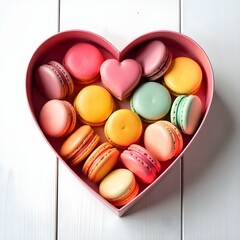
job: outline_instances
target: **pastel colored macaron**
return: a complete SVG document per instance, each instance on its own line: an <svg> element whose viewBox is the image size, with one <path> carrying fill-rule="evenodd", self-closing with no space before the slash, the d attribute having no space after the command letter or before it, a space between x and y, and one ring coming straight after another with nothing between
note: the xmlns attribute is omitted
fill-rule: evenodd
<svg viewBox="0 0 240 240"><path fill-rule="evenodd" d="M114 110L115 106L113 98L109 92L104 88L100 86L96 85L90 85L85 87L79 92L74 101L74 107L76 111L78 117L83 123L88 124L92 126L100 126L104 124L107 119Z"/></svg>
<svg viewBox="0 0 240 240"><path fill-rule="evenodd" d="M158 40L153 40L143 45L138 51L135 59L139 62L142 67L143 72L143 76L149 79L150 80L156 80L160 78L168 69L171 63L172 59L172 55L168 48L166 47L164 43Z"/></svg>
<svg viewBox="0 0 240 240"><path fill-rule="evenodd" d="M64 100L63 100L54 99L50 100L44 104L40 111L39 117L39 121L42 131L47 135L51 137L60 137L65 136L71 133L75 127L76 123L76 113L72 105L68 102Z"/></svg>
<svg viewBox="0 0 240 240"><path fill-rule="evenodd" d="M190 58L186 57L178 57L174 59L173 60L168 70L164 75L164 82L165 86L169 89L172 94L176 96L179 95L187 95L196 93L199 89L201 85L202 79L202 72L201 68L197 62Z"/></svg>
<svg viewBox="0 0 240 240"><path fill-rule="evenodd" d="M139 82L141 77L142 71L141 67L138 62L133 59L126 59L121 62L116 59L107 59L102 65L100 69L101 79L103 84L105 88L109 90L117 99L122 100L126 99L137 85Z"/></svg>
<svg viewBox="0 0 240 240"><path fill-rule="evenodd" d="M89 156L85 162L82 169L83 173L93 182L96 183L103 179L113 168L116 164L118 160L120 153L120 152L109 143L108 142L104 142L95 149Z"/></svg>
<svg viewBox="0 0 240 240"><path fill-rule="evenodd" d="M73 81L70 75L66 69L59 63L55 61L51 61L38 67L35 73L35 78L36 84L38 88L43 95L49 99L62 99L66 97L67 96L72 94L74 90L74 86Z"/></svg>
<svg viewBox="0 0 240 240"><path fill-rule="evenodd" d="M68 162L73 166L78 164L84 160L94 149L97 145L100 139L100 138L89 125L84 125L80 127L67 138L63 143L60 150L60 154L64 160Z"/></svg>
<svg viewBox="0 0 240 240"><path fill-rule="evenodd" d="M159 162L154 156L153 154L148 151L148 150L141 146L136 144L133 144L128 147L128 149L123 151L120 156L122 162L124 166L133 172L141 182L149 184L149 183L153 182L156 178L161 169L161 166Z"/></svg>
<svg viewBox="0 0 240 240"><path fill-rule="evenodd" d="M104 60L104 58L102 54L98 48L91 44L87 43L78 43L74 45L67 51L67 52L64 58L64 65L69 72L74 78L75 81L80 84L88 84L94 82L99 79L100 74L100 67Z"/></svg>
<svg viewBox="0 0 240 240"><path fill-rule="evenodd" d="M149 125L146 129L144 133L144 145L146 149L150 152L160 161L166 161L178 156L182 150L183 148L183 139L181 134L177 127L169 121L161 120Z"/></svg>
<svg viewBox="0 0 240 240"><path fill-rule="evenodd" d="M100 195L110 202L113 206L120 207L128 203L136 197L139 191L139 186L136 180L134 175L130 170L122 168L119 168L109 173L101 182L99 186L99 191Z"/></svg>
<svg viewBox="0 0 240 240"><path fill-rule="evenodd" d="M122 148L123 149L134 143L137 143L140 139L142 134L143 128L141 120L138 115L130 110L126 109L120 109L111 114L106 123L104 127L104 132L107 140L113 145L118 148Z"/></svg>
<svg viewBox="0 0 240 240"><path fill-rule="evenodd" d="M131 99L130 102L131 109L139 115L143 121L149 122L153 122L158 120L161 119L166 116L169 111L171 107L172 99L171 101L171 96L169 92L164 86L159 83L155 82L146 82L140 86L135 90Z"/></svg>
<svg viewBox="0 0 240 240"><path fill-rule="evenodd" d="M178 127L182 132L189 135L193 134L196 130L198 126L201 119L202 113L202 103L200 99L197 95L187 95L189 96L183 95L179 95L174 101L171 110L170 118L172 123Z"/></svg>

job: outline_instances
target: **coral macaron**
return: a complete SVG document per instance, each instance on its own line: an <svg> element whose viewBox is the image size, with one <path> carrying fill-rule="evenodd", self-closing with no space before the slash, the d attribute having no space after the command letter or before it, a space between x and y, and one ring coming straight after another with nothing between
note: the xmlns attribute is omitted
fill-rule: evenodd
<svg viewBox="0 0 240 240"><path fill-rule="evenodd" d="M104 132L107 139L111 144L118 148L124 149L128 147L130 145L139 141L141 137L143 129L142 123L141 120L138 115L130 110L126 109L120 109L111 114L106 123L104 128Z"/></svg>
<svg viewBox="0 0 240 240"><path fill-rule="evenodd" d="M146 129L144 133L144 145L146 149L150 152L160 161L166 161L178 156L182 150L183 148L183 140L182 136L180 132L175 125L168 121L161 120L149 125Z"/></svg>
<svg viewBox="0 0 240 240"><path fill-rule="evenodd" d="M72 94L74 90L74 86L73 81L70 75L66 69L59 63L55 61L51 61L38 67L35 73L35 76L36 84L41 93L49 99L62 99L66 97L67 96Z"/></svg>
<svg viewBox="0 0 240 240"><path fill-rule="evenodd" d="M73 130L76 124L76 113L73 107L69 102L62 100L61 100L54 99L50 100L44 104L40 111L39 117L39 121L42 131L47 135L51 137L60 137L65 136L71 133Z"/></svg>
<svg viewBox="0 0 240 240"><path fill-rule="evenodd" d="M83 173L88 177L90 181L96 183L103 179L104 176L109 173L116 164L117 163L120 152L109 143L108 142L104 142L95 149L89 156L85 162L82 169Z"/></svg>
<svg viewBox="0 0 240 240"><path fill-rule="evenodd" d="M61 157L72 165L76 165L85 159L94 149L97 145L100 139L100 138L89 125L84 125L80 127L67 138L63 143L60 150L60 153Z"/></svg>
<svg viewBox="0 0 240 240"><path fill-rule="evenodd" d="M120 156L122 162L124 166L133 172L141 182L149 184L150 183L154 181L161 169L161 166L159 162L148 150L141 146L136 144L132 144L127 150L124 150Z"/></svg>
<svg viewBox="0 0 240 240"><path fill-rule="evenodd" d="M136 180L134 175L130 170L122 168L119 168L109 173L101 182L99 186L99 191L100 195L110 202L113 206L120 207L128 203L136 197L139 191L139 186Z"/></svg>
<svg viewBox="0 0 240 240"><path fill-rule="evenodd" d="M138 51L135 59L139 62L142 67L143 72L143 76L149 79L150 80L156 80L160 78L168 69L171 63L172 59L172 55L168 48L166 47L164 43L158 40L153 40L143 45Z"/></svg>
<svg viewBox="0 0 240 240"><path fill-rule="evenodd" d="M100 86L96 85L90 85L86 87L85 87L79 92L74 101L74 107L76 111L78 117L83 123L88 124L92 126L99 126L103 125L112 112L114 111L115 105L113 98L109 92L104 88Z"/></svg>
<svg viewBox="0 0 240 240"><path fill-rule="evenodd" d="M104 58L102 54L99 50L98 48L91 44L87 43L78 43L74 45L67 51L67 52L64 58L64 65L69 72L73 77L74 81L80 84L88 84L94 82L99 78L100 74L100 67L104 60Z"/></svg>

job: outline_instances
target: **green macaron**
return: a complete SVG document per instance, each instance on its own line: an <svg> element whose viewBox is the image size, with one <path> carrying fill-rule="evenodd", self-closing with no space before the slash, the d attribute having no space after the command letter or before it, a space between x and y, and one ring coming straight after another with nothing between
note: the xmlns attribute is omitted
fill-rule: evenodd
<svg viewBox="0 0 240 240"><path fill-rule="evenodd" d="M186 134L191 135L195 132L199 124L202 114L202 103L200 98L196 95L179 95L174 101L171 108L170 115L170 119L173 124L179 128L182 132Z"/></svg>
<svg viewBox="0 0 240 240"><path fill-rule="evenodd" d="M138 114L141 118L144 121L148 122L152 122L156 121L165 117L169 111L171 107L172 99L171 101L171 96L167 89L164 86L157 82L146 82L138 87L134 92L132 97L130 101L131 110Z"/></svg>

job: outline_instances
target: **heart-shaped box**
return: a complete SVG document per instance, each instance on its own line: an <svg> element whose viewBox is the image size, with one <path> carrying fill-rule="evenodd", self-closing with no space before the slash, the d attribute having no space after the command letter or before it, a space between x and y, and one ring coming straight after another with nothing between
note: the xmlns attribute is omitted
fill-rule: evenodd
<svg viewBox="0 0 240 240"><path fill-rule="evenodd" d="M65 138L53 138L45 136L40 127L39 126L38 118L40 110L43 105L47 100L39 92L34 83L34 72L38 66L51 60L62 62L65 54L70 47L79 42L87 42L92 44L99 48L105 59L112 58L118 59L120 61L133 57L139 47L146 42L152 40L156 39L160 40L169 48L173 55L173 57L186 56L191 58L198 62L201 67L203 74L203 79L201 87L197 94L200 98L203 104L203 116L200 124L196 132L192 136L183 135L184 147L182 151L177 157L162 163L162 169L159 175L154 182L149 185L143 184L140 183L140 192L131 202L120 208L115 207L99 195L98 189L98 185L91 183L83 174L81 170L82 164L76 167L72 167L65 161L63 161L87 188L101 201L115 213L119 216L121 216L155 186L179 159L186 150L197 135L204 123L210 108L213 96L214 88L214 78L212 68L209 59L201 47L189 37L179 33L171 31L157 31L148 33L138 38L133 41L121 51L119 51L110 43L102 37L89 31L75 30L59 33L49 38L40 45L33 55L28 66L26 78L26 89L29 106L36 123L43 135L45 139L59 158L61 159L60 154L60 148ZM123 103L119 102L119 107L128 107L129 99ZM68 99L71 103L74 98L74 93L72 98ZM75 95L80 90L76 89Z"/></svg>

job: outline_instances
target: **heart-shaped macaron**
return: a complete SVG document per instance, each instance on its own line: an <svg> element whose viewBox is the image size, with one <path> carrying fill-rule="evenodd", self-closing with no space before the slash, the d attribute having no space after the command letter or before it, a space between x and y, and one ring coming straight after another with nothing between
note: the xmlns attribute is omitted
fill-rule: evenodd
<svg viewBox="0 0 240 240"><path fill-rule="evenodd" d="M101 64L100 73L102 81L102 82L105 88L109 90L117 99L122 100L126 99L131 93L134 88L136 87L140 80L142 72L141 66L140 65L136 60L132 59L126 59L121 62L119 60L115 59L108 59Z"/></svg>
<svg viewBox="0 0 240 240"><path fill-rule="evenodd" d="M199 45L195 41L184 35L176 32L168 31L159 31L148 33L136 39L127 46L120 52L110 43L102 37L96 34L87 31L79 30L67 31L56 34L48 39L40 45L33 55L28 66L26 80L26 87L29 106L35 121L47 143L49 144L55 153L66 165L70 170L78 176L80 181L101 201L115 213L120 216L122 215L154 187L172 167L179 159L190 145L203 125L209 111L213 96L214 85L213 72L208 57ZM114 93L120 96L120 99L125 97L132 88L137 83L140 70L136 64L126 59L133 59L140 48L145 44L153 40L158 40L162 41L172 54L173 59L177 57L183 56L191 58L198 62L202 70L203 76L201 86L196 94L201 99L202 105L202 116L199 125L194 134L190 135L183 134L183 147L181 152L176 156L162 164L161 170L157 175L155 180L149 185L139 182L139 193L135 198L125 205L120 207L115 206L102 197L99 193L99 186L90 182L88 178L82 171L81 165L73 166L66 160L61 157L60 149L65 139L64 137L54 138L45 135L40 127L39 120L40 111L43 106L48 100L38 89L34 75L37 67L50 61L56 61L62 63L66 53L71 47L80 42L87 42L97 47L103 55L105 61L111 58L110 65L112 70L110 71L106 65L102 70L103 76L103 82L100 80L93 84L104 85ZM74 99L79 91L81 90L82 86L75 85L73 93L64 99L72 104ZM101 127L94 127L94 131L100 136L100 143L107 141L104 134L103 126ZM125 108L130 109L129 98L121 101L116 101L116 108ZM75 129L82 125L78 122ZM116 167L123 167L119 162ZM143 146L143 140L138 143Z"/></svg>

